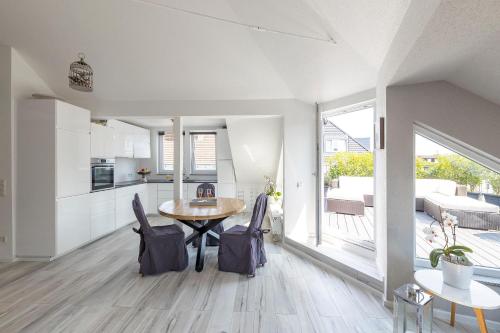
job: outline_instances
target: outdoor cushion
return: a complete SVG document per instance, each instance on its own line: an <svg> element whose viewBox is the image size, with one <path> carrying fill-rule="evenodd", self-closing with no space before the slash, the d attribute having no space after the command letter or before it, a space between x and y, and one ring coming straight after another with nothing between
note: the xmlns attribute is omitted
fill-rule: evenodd
<svg viewBox="0 0 500 333"><path fill-rule="evenodd" d="M454 181L442 179L416 179L415 189L416 197L420 197L422 198L431 193L439 193L450 196L455 196L456 190L456 184Z"/></svg>
<svg viewBox="0 0 500 333"><path fill-rule="evenodd" d="M429 200L439 206L443 209L447 209L467 211L481 212L494 213L499 213L499 207L495 205L491 204L467 197L463 196L452 196L446 195L439 193L431 193L427 195L426 194L425 199Z"/></svg>

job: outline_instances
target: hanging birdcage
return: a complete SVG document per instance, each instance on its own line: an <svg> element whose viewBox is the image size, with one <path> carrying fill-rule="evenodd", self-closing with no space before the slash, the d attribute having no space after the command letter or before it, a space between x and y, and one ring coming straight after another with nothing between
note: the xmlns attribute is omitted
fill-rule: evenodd
<svg viewBox="0 0 500 333"><path fill-rule="evenodd" d="M91 67L84 61L85 57L84 53L79 53L78 56L80 60L74 62L70 65L69 76L69 86L74 89L80 91L89 92L93 91L93 71Z"/></svg>

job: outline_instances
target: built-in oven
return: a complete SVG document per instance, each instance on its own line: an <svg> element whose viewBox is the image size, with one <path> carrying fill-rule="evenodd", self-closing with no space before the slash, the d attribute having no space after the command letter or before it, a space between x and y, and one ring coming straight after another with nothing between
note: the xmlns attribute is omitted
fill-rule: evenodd
<svg viewBox="0 0 500 333"><path fill-rule="evenodd" d="M98 191L113 188L115 187L114 180L115 159L103 159L93 158L91 161L92 185L92 191Z"/></svg>

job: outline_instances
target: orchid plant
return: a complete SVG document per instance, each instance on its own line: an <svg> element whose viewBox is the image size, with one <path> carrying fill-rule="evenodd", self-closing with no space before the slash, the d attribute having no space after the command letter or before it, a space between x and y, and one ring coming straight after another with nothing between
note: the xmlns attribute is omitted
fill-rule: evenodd
<svg viewBox="0 0 500 333"><path fill-rule="evenodd" d="M265 191L266 195L271 196L277 201L278 201L282 194L281 192L276 190L276 185L269 176L265 176L266 183L264 191Z"/></svg>
<svg viewBox="0 0 500 333"><path fill-rule="evenodd" d="M443 248L436 248L431 251L429 257L431 264L433 268L437 267L440 258L456 264L465 265L469 265L470 263L465 254L474 252L468 247L461 245L456 245L456 231L458 227L458 221L457 217L446 212L443 212L441 221L433 221L429 226L424 228L423 231L426 235L425 239L430 243L433 243L438 236L438 230L440 229L445 241ZM439 229L433 225L436 223L439 225ZM451 235L451 241L450 238L450 233Z"/></svg>

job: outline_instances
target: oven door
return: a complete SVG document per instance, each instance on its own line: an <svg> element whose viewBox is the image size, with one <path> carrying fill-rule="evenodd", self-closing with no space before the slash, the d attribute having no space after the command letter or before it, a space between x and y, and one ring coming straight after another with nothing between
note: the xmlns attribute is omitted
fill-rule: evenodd
<svg viewBox="0 0 500 333"><path fill-rule="evenodd" d="M92 191L97 191L114 187L114 166L110 165L102 166L98 165L94 165L92 168Z"/></svg>

